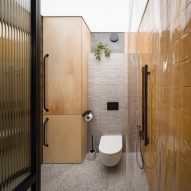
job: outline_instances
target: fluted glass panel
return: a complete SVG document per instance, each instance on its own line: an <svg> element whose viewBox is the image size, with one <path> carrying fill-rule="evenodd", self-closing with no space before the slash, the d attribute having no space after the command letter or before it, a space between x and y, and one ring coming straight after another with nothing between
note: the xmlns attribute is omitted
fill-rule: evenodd
<svg viewBox="0 0 191 191"><path fill-rule="evenodd" d="M31 65L31 30L30 26L31 22L31 17L30 8L31 0L0 0L0 191L7 191L12 190L30 175L31 167L31 154L30 117L31 114L30 109L30 95L31 79L30 75Z"/></svg>

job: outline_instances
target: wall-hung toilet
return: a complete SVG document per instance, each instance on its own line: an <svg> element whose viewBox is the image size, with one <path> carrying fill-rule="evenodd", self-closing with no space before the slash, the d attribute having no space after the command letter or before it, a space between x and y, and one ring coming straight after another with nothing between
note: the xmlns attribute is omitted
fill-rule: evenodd
<svg viewBox="0 0 191 191"><path fill-rule="evenodd" d="M122 152L122 136L120 135L104 135L106 136L101 136L100 143L99 142L99 147L100 159L103 164L103 165L108 166L113 166L119 163L119 162L121 158Z"/></svg>

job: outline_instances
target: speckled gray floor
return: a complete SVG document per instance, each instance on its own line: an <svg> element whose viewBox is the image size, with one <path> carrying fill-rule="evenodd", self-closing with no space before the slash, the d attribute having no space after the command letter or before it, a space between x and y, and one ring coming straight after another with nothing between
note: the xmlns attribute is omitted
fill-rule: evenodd
<svg viewBox="0 0 191 191"><path fill-rule="evenodd" d="M122 154L122 158L120 162L117 166L110 168L104 167L100 162L99 155L98 153L95 161L90 161L86 158L82 164L46 164L42 165L42 172L41 185L42 191L148 191L148 187L144 172L143 170L139 170L136 163L135 154L133 153Z"/></svg>

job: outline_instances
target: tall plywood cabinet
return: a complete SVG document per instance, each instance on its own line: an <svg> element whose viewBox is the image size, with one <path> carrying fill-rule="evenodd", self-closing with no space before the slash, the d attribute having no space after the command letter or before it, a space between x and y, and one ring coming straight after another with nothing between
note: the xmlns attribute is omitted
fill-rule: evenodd
<svg viewBox="0 0 191 191"><path fill-rule="evenodd" d="M43 163L81 163L83 160L87 152L87 125L81 116L83 112L87 110L87 69L88 53L90 52L91 42L91 33L82 17L43 17L43 53L44 55L48 54L49 56L45 58L44 69L45 76L44 81L45 95L44 93L45 107L48 111L44 110L44 131Z"/></svg>

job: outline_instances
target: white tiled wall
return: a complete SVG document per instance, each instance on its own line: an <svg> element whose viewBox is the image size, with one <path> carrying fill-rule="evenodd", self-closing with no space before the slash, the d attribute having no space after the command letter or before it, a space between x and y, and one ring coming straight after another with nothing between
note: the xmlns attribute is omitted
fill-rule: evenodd
<svg viewBox="0 0 191 191"><path fill-rule="evenodd" d="M93 111L95 117L89 124L89 142L88 146L90 149L91 143L90 139L93 132L94 138L94 144L96 149L98 149L99 142L101 135L112 134L123 134L123 143L124 141L123 147L125 150L125 134L127 122L127 104L128 98L127 100L128 86L128 59L126 54L120 53L112 53L110 58L105 58L104 55L99 63L92 54L89 55L88 70L88 105L89 109ZM115 111L107 111L107 102L114 101L119 102L119 110Z"/></svg>

